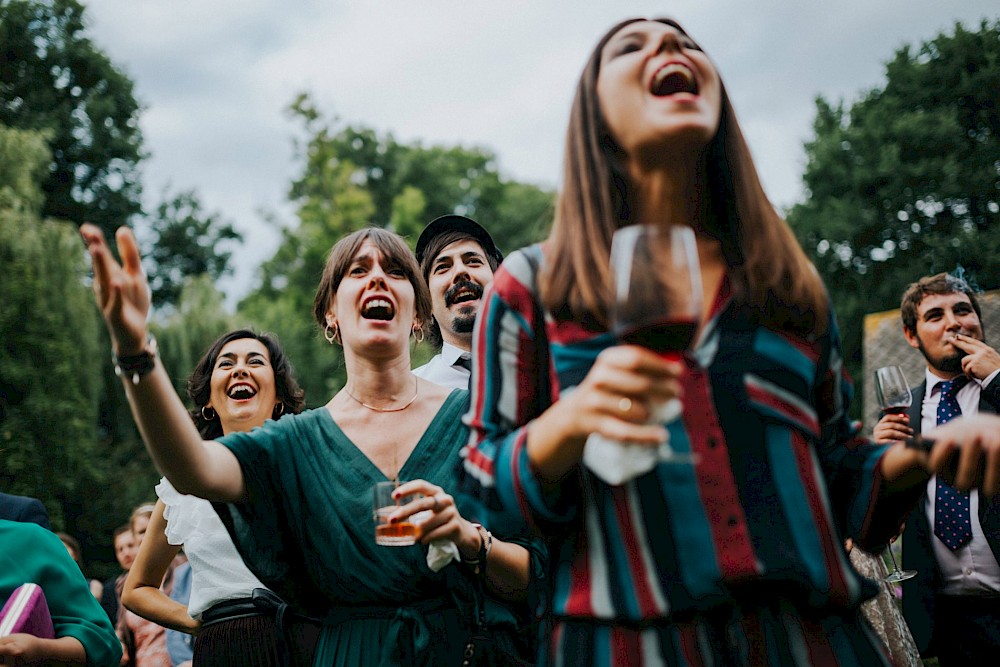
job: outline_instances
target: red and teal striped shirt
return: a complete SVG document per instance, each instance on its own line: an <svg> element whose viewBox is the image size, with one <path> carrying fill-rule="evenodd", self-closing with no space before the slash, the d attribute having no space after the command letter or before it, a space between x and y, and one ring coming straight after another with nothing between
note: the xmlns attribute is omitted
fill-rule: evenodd
<svg viewBox="0 0 1000 667"><path fill-rule="evenodd" d="M699 465L664 464L624 485L611 487L581 465L557 487L539 485L525 448L527 425L583 379L601 351L617 342L608 331L589 329L576 322L557 322L539 306L535 279L545 258L539 245L508 256L487 293L475 332L469 444L463 452L467 486L510 530L531 530L547 538L550 551L548 613L554 619L595 622L597 628L622 626L636 629L674 623L759 600L784 608L820 610L818 629L827 613L850 616L875 590L854 572L841 544L847 535L863 546L883 544L895 533L920 493L894 497L881 490L880 460L885 449L860 438L845 412L853 389L842 367L837 330L807 339L757 324L751 310L730 300L725 284L692 352L685 357L683 415L667 425L673 449L697 453ZM578 651L588 664L605 664L596 654L625 655L629 651L613 649L613 631L602 650L596 628L586 649ZM570 664L571 647L563 646L558 663ZM674 632L671 651L681 651L683 642ZM558 642L565 626L557 625L551 641ZM699 629L688 638L697 645ZM647 639L636 639L640 652Z"/></svg>

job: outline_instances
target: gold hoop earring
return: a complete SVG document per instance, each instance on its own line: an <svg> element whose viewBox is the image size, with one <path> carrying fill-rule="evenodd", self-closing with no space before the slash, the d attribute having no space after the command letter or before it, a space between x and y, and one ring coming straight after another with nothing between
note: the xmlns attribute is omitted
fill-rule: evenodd
<svg viewBox="0 0 1000 667"><path fill-rule="evenodd" d="M274 420L281 416L284 412L284 405L282 402L278 402L274 407L272 412Z"/></svg>
<svg viewBox="0 0 1000 667"><path fill-rule="evenodd" d="M201 410L201 415L205 421L212 421L218 416L215 410L209 406L204 406ZM208 413L205 413L207 409Z"/></svg>
<svg viewBox="0 0 1000 667"><path fill-rule="evenodd" d="M424 339L424 332L422 327L416 327L412 330L416 343L422 343Z"/></svg>
<svg viewBox="0 0 1000 667"><path fill-rule="evenodd" d="M339 327L335 322L332 326L328 324L324 331L324 337L328 343L332 345L339 342Z"/></svg>

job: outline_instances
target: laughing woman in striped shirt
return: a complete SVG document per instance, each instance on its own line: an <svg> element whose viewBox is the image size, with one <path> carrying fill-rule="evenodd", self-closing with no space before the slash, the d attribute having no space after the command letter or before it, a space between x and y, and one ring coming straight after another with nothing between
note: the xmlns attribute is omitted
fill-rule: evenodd
<svg viewBox="0 0 1000 667"><path fill-rule="evenodd" d="M499 269L476 327L470 441L464 452L468 487L511 528L530 528L548 539L551 557L542 665L888 665L885 649L857 611L861 602L875 594L875 586L856 575L841 546L846 536L872 550L885 543L920 496L921 454L897 445L879 448L859 439L845 412L852 390L842 368L838 335L824 286L788 227L768 202L714 64L678 24L668 20L632 20L616 25L598 44L581 76L570 117L563 180L553 231L545 243L516 252ZM618 344L608 329L609 245L614 230L640 221L662 227L686 225L696 233L705 303L694 347L679 363L665 360L649 349ZM698 456L698 465L663 463L625 483L611 484L584 463L584 445L592 434L654 447L668 435L673 449ZM682 397L681 417L665 423L648 423L654 404Z"/></svg>

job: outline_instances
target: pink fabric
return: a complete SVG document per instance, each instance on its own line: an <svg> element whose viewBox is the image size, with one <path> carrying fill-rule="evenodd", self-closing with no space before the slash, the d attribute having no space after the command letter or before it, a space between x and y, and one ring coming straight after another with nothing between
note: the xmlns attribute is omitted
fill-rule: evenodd
<svg viewBox="0 0 1000 667"><path fill-rule="evenodd" d="M123 610L125 623L134 637L135 647L134 663L136 667L172 667L172 662L166 647L165 629L161 626L145 619L127 610Z"/></svg>

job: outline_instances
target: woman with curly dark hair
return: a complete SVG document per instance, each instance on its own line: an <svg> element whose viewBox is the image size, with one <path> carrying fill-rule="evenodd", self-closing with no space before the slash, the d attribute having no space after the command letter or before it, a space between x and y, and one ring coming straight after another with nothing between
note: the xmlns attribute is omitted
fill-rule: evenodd
<svg viewBox="0 0 1000 667"><path fill-rule="evenodd" d="M165 477L156 488L159 498L137 557L129 573L121 599L129 610L168 628L195 635L194 662L201 667L236 665L277 667L291 663L282 631L274 619L280 601L248 570L210 502L177 492ZM214 439L233 432L248 431L287 414L298 414L304 406L304 394L279 343L274 335L242 329L222 334L203 355L188 379L188 393L194 407L189 413L204 439ZM182 546L190 562L192 579L190 600L187 606L168 597L160 584Z"/></svg>

